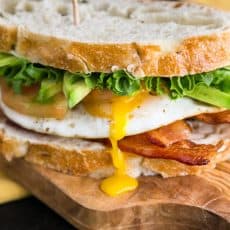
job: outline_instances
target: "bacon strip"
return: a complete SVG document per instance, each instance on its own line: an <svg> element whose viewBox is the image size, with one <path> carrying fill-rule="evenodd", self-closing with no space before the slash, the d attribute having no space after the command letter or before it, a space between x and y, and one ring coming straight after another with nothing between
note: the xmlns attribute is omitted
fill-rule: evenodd
<svg viewBox="0 0 230 230"><path fill-rule="evenodd" d="M214 124L229 123L230 123L230 110L226 110L228 111L218 112L220 113L207 114L209 113L205 114L201 114L195 117L195 119L197 119L206 123Z"/></svg>
<svg viewBox="0 0 230 230"><path fill-rule="evenodd" d="M141 134L122 139L118 144L119 148L123 151L137 154L145 157L152 158L169 159L178 161L185 164L192 165L205 165L209 163L212 158L216 154L218 147L213 145L196 144L188 140L184 140L173 144L167 147L163 147L152 144L146 134Z"/></svg>
<svg viewBox="0 0 230 230"><path fill-rule="evenodd" d="M189 139L189 134L190 136L191 131L190 127L187 125L185 121L181 120L155 130L150 131L146 134L151 142L154 144L164 147L166 147L179 141Z"/></svg>

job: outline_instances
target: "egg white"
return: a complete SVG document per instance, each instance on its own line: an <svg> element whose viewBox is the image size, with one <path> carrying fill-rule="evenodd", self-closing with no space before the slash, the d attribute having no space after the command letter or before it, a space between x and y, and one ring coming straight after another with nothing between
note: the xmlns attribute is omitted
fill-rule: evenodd
<svg viewBox="0 0 230 230"><path fill-rule="evenodd" d="M3 112L10 120L22 127L36 132L55 135L65 137L79 137L92 139L97 138L108 138L109 136L110 122L112 122L108 119L97 117L90 114L84 109L83 105L79 104L74 110L69 111L65 118L63 120L59 120L51 118L38 118L21 114L5 105L0 96L0 105ZM127 124L126 131L126 136L142 133L171 123L175 121L194 116L198 114L217 112L221 110L219 108L207 105L188 98L183 98L175 100L171 100L168 96L153 96L149 95L138 108L131 112L129 120Z"/></svg>

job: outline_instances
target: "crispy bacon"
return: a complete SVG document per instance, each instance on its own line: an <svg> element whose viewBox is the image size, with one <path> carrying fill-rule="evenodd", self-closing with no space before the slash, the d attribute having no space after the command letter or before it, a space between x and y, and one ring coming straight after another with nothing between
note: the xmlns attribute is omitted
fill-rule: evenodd
<svg viewBox="0 0 230 230"><path fill-rule="evenodd" d="M141 134L122 139L118 144L120 149L123 151L133 153L144 156L144 157L153 158L168 159L175 160L188 165L205 165L209 163L212 158L216 154L218 147L213 145L196 144L188 140L179 141L167 147L158 146L152 143L151 142L146 134Z"/></svg>
<svg viewBox="0 0 230 230"><path fill-rule="evenodd" d="M217 113L207 114L209 113L205 114L201 114L195 117L195 119L197 119L206 123L214 124L229 123L230 123L230 110L226 110L228 111L225 111Z"/></svg>
<svg viewBox="0 0 230 230"><path fill-rule="evenodd" d="M189 139L189 134L190 136L191 131L190 127L187 125L185 121L181 120L155 130L150 131L146 134L151 142L154 144L164 147L166 147L179 141Z"/></svg>

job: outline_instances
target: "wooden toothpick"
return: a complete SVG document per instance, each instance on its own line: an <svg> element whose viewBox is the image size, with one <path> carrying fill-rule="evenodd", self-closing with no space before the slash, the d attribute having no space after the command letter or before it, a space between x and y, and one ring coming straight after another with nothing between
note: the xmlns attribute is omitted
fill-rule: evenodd
<svg viewBox="0 0 230 230"><path fill-rule="evenodd" d="M79 10L78 0L72 0L73 10L73 22L75 26L76 24L76 26L80 23L80 19Z"/></svg>

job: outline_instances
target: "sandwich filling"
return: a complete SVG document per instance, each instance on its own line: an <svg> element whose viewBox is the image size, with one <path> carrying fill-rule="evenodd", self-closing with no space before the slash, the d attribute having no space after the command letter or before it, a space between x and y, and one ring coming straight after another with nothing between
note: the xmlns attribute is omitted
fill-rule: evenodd
<svg viewBox="0 0 230 230"><path fill-rule="evenodd" d="M224 143L198 144L190 140L192 129L186 119L191 118L209 123L230 123L230 68L226 67L209 72L181 77L176 76L171 78L151 76L140 78L135 77L125 70L117 70L111 73L74 73L28 62L27 60L9 54L0 53L1 97L0 103L2 110L9 119L23 127L37 132L62 136L83 138L105 140L110 147L113 164L116 170L115 174L102 182L101 189L112 197L134 189L138 186L137 180L126 175L126 154L137 154L148 158L167 159L175 160L188 165L203 165L208 164Z"/></svg>

